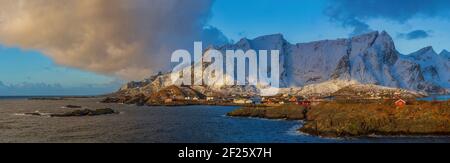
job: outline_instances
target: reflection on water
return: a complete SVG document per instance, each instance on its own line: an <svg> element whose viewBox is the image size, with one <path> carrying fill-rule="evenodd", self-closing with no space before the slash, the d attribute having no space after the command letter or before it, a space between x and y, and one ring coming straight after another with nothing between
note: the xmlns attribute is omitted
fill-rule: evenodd
<svg viewBox="0 0 450 163"><path fill-rule="evenodd" d="M327 139L304 134L297 131L302 123L298 121L268 120L249 118L234 118L225 116L226 113L236 108L234 107L206 106L160 107L137 107L132 105L106 104L97 103L98 99L75 99L56 101L31 101L24 99L5 99L0 101L0 142L148 142L171 143L177 142L184 143L301 143L313 143L376 142L450 142L450 137L388 137L342 139ZM46 113L65 112L72 109L60 108L68 104L82 106L93 109L109 107L121 112L121 114L90 117L76 117L58 118L27 116L20 113L37 112Z"/></svg>
<svg viewBox="0 0 450 163"><path fill-rule="evenodd" d="M450 95L434 95L432 96L431 96L423 98L419 98L419 100L432 101L445 101L450 100Z"/></svg>

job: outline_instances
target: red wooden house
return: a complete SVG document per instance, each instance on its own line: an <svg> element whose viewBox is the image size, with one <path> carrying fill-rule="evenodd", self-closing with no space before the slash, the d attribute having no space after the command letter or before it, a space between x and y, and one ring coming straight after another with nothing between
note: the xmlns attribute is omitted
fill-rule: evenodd
<svg viewBox="0 0 450 163"><path fill-rule="evenodd" d="M292 96L289 100L289 102L294 103L298 102L298 98L294 96Z"/></svg>
<svg viewBox="0 0 450 163"><path fill-rule="evenodd" d="M307 107L311 106L311 101L305 100L306 101L301 101L297 103L302 106Z"/></svg>
<svg viewBox="0 0 450 163"><path fill-rule="evenodd" d="M406 105L406 101L405 101L401 99L400 99L395 102L395 106L401 108L405 106Z"/></svg>

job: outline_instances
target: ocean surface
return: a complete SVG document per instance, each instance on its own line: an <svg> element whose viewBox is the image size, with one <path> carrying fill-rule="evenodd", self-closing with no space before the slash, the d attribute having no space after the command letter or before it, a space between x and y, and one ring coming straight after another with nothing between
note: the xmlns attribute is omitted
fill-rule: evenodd
<svg viewBox="0 0 450 163"><path fill-rule="evenodd" d="M450 142L450 137L408 137L404 136L394 137L386 137L376 136L364 138L344 138L334 139L312 136L298 132L297 129L301 127L302 121L267 120L252 118L235 118L225 116L227 112L231 111L237 107L207 106L158 107L139 107L132 105L97 103L101 99L89 98L84 98L61 100L28 100L24 97L9 98L0 98L0 142L22 142L67 143L125 143L129 142L134 143L357 143L361 142L376 143L393 143L416 142L422 143L445 142ZM73 117L57 118L34 116L27 116L22 113L37 112L44 113L61 113L73 110L62 107L66 105L79 105L86 108L95 109L108 107L117 110L121 114L90 117Z"/></svg>
<svg viewBox="0 0 450 163"><path fill-rule="evenodd" d="M450 100L450 95L434 95L436 96L431 96L423 98L419 98L419 100L432 101L443 101Z"/></svg>

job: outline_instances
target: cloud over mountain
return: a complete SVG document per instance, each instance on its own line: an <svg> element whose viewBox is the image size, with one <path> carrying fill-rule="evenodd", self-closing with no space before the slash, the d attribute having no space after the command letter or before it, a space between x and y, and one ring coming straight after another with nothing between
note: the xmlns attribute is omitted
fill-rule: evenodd
<svg viewBox="0 0 450 163"><path fill-rule="evenodd" d="M355 34L370 30L370 26L365 23L366 20L374 18L384 18L402 23L416 16L441 17L439 18L448 19L450 15L450 1L446 0L329 0L329 4L325 12L332 20L340 22L347 27L353 27Z"/></svg>
<svg viewBox="0 0 450 163"><path fill-rule="evenodd" d="M56 63L67 66L109 75L117 75L126 79L139 79L167 67L170 62L170 54L176 49L192 47L193 41L204 39L208 43L220 43L228 41L218 29L211 27L205 28L213 1L207 0L186 1L182 0L74 0L67 1L55 0L0 0L0 43L9 46L38 50L54 59Z"/></svg>
<svg viewBox="0 0 450 163"><path fill-rule="evenodd" d="M397 36L400 38L403 38L408 40L423 39L429 37L430 37L430 35L427 31L423 30L416 30L412 31L408 33L401 33Z"/></svg>

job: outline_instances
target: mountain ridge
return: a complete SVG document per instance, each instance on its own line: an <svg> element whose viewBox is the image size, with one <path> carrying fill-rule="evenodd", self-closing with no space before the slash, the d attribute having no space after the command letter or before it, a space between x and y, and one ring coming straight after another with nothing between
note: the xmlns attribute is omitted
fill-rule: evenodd
<svg viewBox="0 0 450 163"><path fill-rule="evenodd" d="M340 39L316 41L292 44L285 40L283 35L279 34L267 35L258 37L251 39L244 38L234 44L229 44L216 47L219 51L240 49L245 50L280 50L280 79L281 87L287 89L301 89L307 87L314 93L331 93L337 89L356 83L361 84L370 84L403 89L420 92L425 92L433 94L442 94L447 93L450 89L450 78L448 72L450 72L450 60L442 59L450 55L444 50L441 54L437 54L432 47L426 47L407 55L399 53L395 48L395 44L391 36L385 31L380 32L376 31L346 39L340 38ZM123 87L118 91L127 92L154 92L171 85L169 73L167 74L160 74L140 82L130 82ZM259 89L254 86L237 87L219 86L210 87L198 87L195 89L203 89L199 92L222 92L226 90L232 94L248 93L253 94L257 94ZM328 89L326 84L320 84L334 81L341 84L334 85L332 89Z"/></svg>

